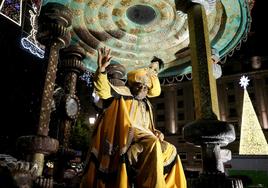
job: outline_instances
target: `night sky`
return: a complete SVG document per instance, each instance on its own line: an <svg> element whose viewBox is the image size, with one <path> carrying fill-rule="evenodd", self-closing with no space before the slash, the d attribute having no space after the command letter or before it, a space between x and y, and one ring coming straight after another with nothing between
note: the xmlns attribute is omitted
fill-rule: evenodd
<svg viewBox="0 0 268 188"><path fill-rule="evenodd" d="M9 142L15 138L22 135L33 134L38 121L39 108L42 92L43 83L45 72L47 59L40 59L23 50L20 45L20 40L22 36L22 32L21 28L4 17L0 15L0 54L1 60L0 60L2 67L1 82L2 88L1 90L4 94L2 100L2 119L0 135L0 152L12 147L15 142ZM267 25L268 21L267 10L265 10L265 0L255 0L255 5L252 11L252 20L253 20L250 33L247 42L243 44L241 51L236 51L235 54L243 54L246 58L251 56L258 55L264 56L267 60L268 54L268 38L267 36L268 32ZM8 136L9 140L4 140Z"/></svg>
<svg viewBox="0 0 268 188"><path fill-rule="evenodd" d="M267 58L268 54L268 46L267 48L268 40L268 30L267 26L268 20L267 5L266 0L255 0L255 3L253 8L252 9L251 14L252 18L251 31L249 34L248 41L242 46L245 51L245 53L251 56L257 55L264 56Z"/></svg>
<svg viewBox="0 0 268 188"><path fill-rule="evenodd" d="M39 110L38 108L41 88L42 88L43 73L42 73L45 68L45 63L41 60L23 50L20 45L21 33L21 28L19 27L2 16L0 16L0 24L1 22L0 31L0 49L2 69L1 84L4 87L0 90L4 93L2 100L4 107L2 110L2 119L0 136L8 136L12 140L20 135L29 135L36 125L38 118L37 114ZM2 137L1 144L4 149L12 147L13 142L7 141L8 145L3 144L4 138Z"/></svg>

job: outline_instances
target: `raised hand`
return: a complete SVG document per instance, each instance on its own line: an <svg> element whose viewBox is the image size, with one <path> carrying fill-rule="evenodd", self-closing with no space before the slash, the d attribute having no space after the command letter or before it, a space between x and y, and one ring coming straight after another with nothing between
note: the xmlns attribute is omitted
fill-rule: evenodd
<svg viewBox="0 0 268 188"><path fill-rule="evenodd" d="M154 70L154 71L159 72L160 66L159 67L159 62L157 61L153 62L152 62L149 67Z"/></svg>
<svg viewBox="0 0 268 188"><path fill-rule="evenodd" d="M111 51L110 49L106 49L106 47L104 47L99 49L98 50L98 71L100 72L104 72L106 71L106 67L109 65L112 58L111 54L110 56Z"/></svg>
<svg viewBox="0 0 268 188"><path fill-rule="evenodd" d="M164 67L164 63L163 60L155 56L154 56L152 60L151 61L151 66L150 64L149 68L153 69L157 74L161 68L162 69Z"/></svg>

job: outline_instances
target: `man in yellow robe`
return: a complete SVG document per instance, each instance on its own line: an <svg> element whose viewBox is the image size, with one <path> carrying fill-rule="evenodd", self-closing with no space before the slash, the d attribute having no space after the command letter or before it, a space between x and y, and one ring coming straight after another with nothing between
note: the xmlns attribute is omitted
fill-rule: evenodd
<svg viewBox="0 0 268 188"><path fill-rule="evenodd" d="M98 68L95 74L94 85L98 96L102 99L110 102L109 105L99 117L92 138L92 144L88 164L81 183L81 188L126 188L130 187L145 188L186 188L186 181L182 165L179 157L174 146L164 140L164 135L154 127L153 116L151 105L146 97L155 97L160 95L161 89L157 74L159 67L158 62L153 62L150 67L132 71L127 74L127 86L114 86L109 82L105 71L111 60L110 51L103 48L98 51Z"/></svg>

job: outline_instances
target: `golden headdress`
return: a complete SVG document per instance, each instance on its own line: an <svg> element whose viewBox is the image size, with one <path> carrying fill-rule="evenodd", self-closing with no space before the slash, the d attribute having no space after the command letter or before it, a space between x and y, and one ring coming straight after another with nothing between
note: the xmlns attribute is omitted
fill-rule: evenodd
<svg viewBox="0 0 268 188"><path fill-rule="evenodd" d="M135 83L140 83L144 84L149 88L147 96L150 97L155 97L161 94L161 89L158 77L157 76L157 72L154 70L150 68L141 68L139 69L138 69L128 72L127 77L128 85L130 86Z"/></svg>
<svg viewBox="0 0 268 188"><path fill-rule="evenodd" d="M150 89L152 86L151 76L150 72L152 72L147 69L149 68L143 68L139 69L128 72L127 77L128 83L130 86L134 83L141 83L145 85Z"/></svg>

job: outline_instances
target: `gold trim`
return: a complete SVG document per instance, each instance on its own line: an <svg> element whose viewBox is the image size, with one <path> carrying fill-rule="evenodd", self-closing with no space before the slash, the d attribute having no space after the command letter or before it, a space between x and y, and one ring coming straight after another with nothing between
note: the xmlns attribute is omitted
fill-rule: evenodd
<svg viewBox="0 0 268 188"><path fill-rule="evenodd" d="M89 1L91 2L88 2L87 6L93 9L97 7L99 5L95 2L93 1Z"/></svg>
<svg viewBox="0 0 268 188"><path fill-rule="evenodd" d="M100 20L101 19L107 19L108 17L108 15L104 13L100 12L98 16Z"/></svg>
<svg viewBox="0 0 268 188"><path fill-rule="evenodd" d="M122 9L117 8L113 9L112 14L112 15L117 16L122 16L123 14L123 13Z"/></svg>

